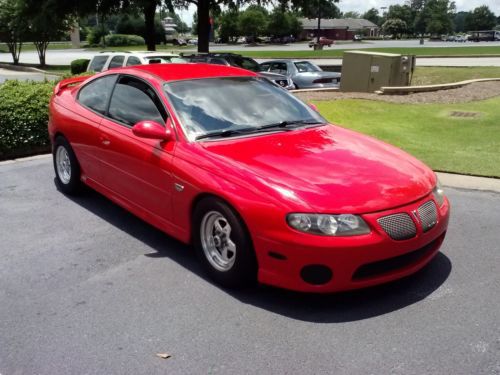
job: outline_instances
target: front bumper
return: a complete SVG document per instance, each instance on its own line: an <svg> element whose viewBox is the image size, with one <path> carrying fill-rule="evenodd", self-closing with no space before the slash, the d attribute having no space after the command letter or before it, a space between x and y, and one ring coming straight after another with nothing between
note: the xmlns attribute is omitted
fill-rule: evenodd
<svg viewBox="0 0 500 375"><path fill-rule="evenodd" d="M254 242L259 264L258 280L262 283L298 291L324 293L367 287L395 280L413 274L429 263L437 253L444 239L448 224L450 207L447 198L438 210L437 223L425 233L418 219L412 213L425 203L433 199L431 195L406 206L386 211L361 215L371 228L371 234L349 237L329 237L304 234L291 230L275 233L271 236L255 236ZM414 219L417 229L417 235L411 239L398 241L391 239L377 222L380 217L405 212ZM326 269L331 271L331 279L325 282L309 281L318 275L321 280L321 272Z"/></svg>

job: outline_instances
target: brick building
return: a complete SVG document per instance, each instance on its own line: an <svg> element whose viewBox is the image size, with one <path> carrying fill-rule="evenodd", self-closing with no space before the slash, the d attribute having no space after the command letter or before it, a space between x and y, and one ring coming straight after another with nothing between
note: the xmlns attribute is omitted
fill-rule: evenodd
<svg viewBox="0 0 500 375"><path fill-rule="evenodd" d="M379 35L380 28L375 24L365 19L356 19L349 18L345 19L321 19L321 26L320 35L334 40L352 40L356 34L368 37L375 37ZM311 39L312 37L316 37L317 27L317 19L312 19L302 18L300 20L302 24L303 30L300 36L301 39Z"/></svg>

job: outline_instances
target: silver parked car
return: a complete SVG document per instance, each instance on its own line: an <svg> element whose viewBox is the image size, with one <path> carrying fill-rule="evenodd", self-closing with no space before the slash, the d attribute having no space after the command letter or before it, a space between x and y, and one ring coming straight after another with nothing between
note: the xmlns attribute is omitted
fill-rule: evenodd
<svg viewBox="0 0 500 375"><path fill-rule="evenodd" d="M285 75L292 80L296 89L315 88L332 88L339 87L341 77L341 73L329 72L323 71L320 67L308 61L298 60L275 60L260 64L261 70Z"/></svg>

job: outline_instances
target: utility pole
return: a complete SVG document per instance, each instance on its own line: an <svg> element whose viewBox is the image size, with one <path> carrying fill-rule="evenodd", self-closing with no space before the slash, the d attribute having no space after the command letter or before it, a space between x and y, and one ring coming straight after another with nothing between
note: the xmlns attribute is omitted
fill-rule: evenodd
<svg viewBox="0 0 500 375"><path fill-rule="evenodd" d="M319 46L320 42L320 38L321 22L321 3L320 5L321 0L318 0L318 16L317 33L317 43Z"/></svg>

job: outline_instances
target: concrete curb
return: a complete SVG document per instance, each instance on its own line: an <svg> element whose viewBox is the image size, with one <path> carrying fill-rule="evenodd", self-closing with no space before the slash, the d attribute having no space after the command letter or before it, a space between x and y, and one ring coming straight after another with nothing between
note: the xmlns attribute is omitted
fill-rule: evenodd
<svg viewBox="0 0 500 375"><path fill-rule="evenodd" d="M39 69L36 68L19 65L14 65L0 62L0 68L8 70L16 71L29 72L47 74L51 75L53 73L47 73L46 71Z"/></svg>
<svg viewBox="0 0 500 375"><path fill-rule="evenodd" d="M436 172L443 186L448 187L465 189L472 190L490 191L500 193L500 179L483 177L481 177L455 174L440 172Z"/></svg>
<svg viewBox="0 0 500 375"><path fill-rule="evenodd" d="M500 179L463 175L440 172L436 172L443 186L448 187L472 190L489 191L500 193ZM29 161L51 158L52 154L43 154L34 156L10 160L0 162L0 166L14 164Z"/></svg>
<svg viewBox="0 0 500 375"><path fill-rule="evenodd" d="M483 82L500 81L500 78L483 78L481 79L475 79L463 81L444 84L429 85L417 86L405 86L381 87L379 91L374 92L380 95L405 94L412 93L428 92L444 90L459 88L473 83Z"/></svg>

